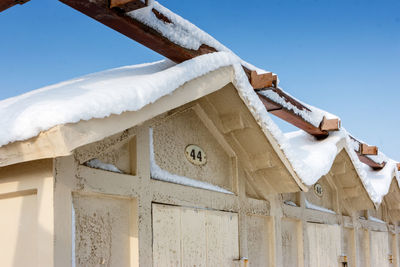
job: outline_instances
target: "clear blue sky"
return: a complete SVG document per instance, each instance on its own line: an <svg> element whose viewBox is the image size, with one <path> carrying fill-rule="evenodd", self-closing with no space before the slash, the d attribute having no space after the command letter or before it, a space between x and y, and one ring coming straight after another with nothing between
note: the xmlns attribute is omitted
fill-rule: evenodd
<svg viewBox="0 0 400 267"><path fill-rule="evenodd" d="M374 0L335 0L294 1L286 0L255 0L251 1L211 0L200 1L164 0L162 4L208 32L247 61L278 74L284 89L305 102L326 110L341 117L344 126L357 137L380 147L387 155L400 161L400 1ZM55 0L33 0L22 6L16 6L0 14L0 100L50 84L86 74L114 67L158 60L161 56ZM280 123L284 130L295 130L290 126Z"/></svg>

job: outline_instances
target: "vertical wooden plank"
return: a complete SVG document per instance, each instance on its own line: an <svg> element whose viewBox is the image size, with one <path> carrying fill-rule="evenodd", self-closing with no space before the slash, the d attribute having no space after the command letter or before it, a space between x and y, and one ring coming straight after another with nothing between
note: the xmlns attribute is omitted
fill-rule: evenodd
<svg viewBox="0 0 400 267"><path fill-rule="evenodd" d="M307 235L309 239L310 267L318 267L322 266L327 267L338 267L338 259L341 253L341 249L340 230L339 226L335 225L327 225L312 223L308 223L307 228Z"/></svg>
<svg viewBox="0 0 400 267"><path fill-rule="evenodd" d="M171 266L169 267L181 266L181 247L180 240L181 242L180 219L180 212L179 208L170 206L153 204L153 263L154 267L162 267Z"/></svg>
<svg viewBox="0 0 400 267"><path fill-rule="evenodd" d="M315 239L317 238L316 226L315 224L307 223L307 229L306 229L308 240L309 262L309 266L312 267L317 266L318 264L318 258L317 258L319 255L316 245L318 242L319 241Z"/></svg>
<svg viewBox="0 0 400 267"><path fill-rule="evenodd" d="M207 252L207 266L231 266L234 262L234 260L239 258L238 226L238 215L234 213L211 211L207 211L206 216Z"/></svg>
<svg viewBox="0 0 400 267"><path fill-rule="evenodd" d="M357 266L364 266L369 267L369 236L368 231L367 231L363 229L357 229L357 262Z"/></svg>
<svg viewBox="0 0 400 267"><path fill-rule="evenodd" d="M247 236L248 250L249 262L252 266L256 266L265 267L269 266L270 256L269 254L270 248L269 236L268 235L270 231L269 227L268 218L264 216L250 215L247 218Z"/></svg>
<svg viewBox="0 0 400 267"><path fill-rule="evenodd" d="M370 232L371 238L371 243L370 241L371 251L371 267L389 267L388 254L389 254L388 243L388 233L386 232L382 232L372 231Z"/></svg>
<svg viewBox="0 0 400 267"><path fill-rule="evenodd" d="M356 255L355 257L356 252L355 239L355 234L354 229L344 227L343 230L343 234L342 238L343 242L342 247L342 254L346 256L347 256L348 263L348 267L356 267L355 263Z"/></svg>
<svg viewBox="0 0 400 267"><path fill-rule="evenodd" d="M207 256L206 245L207 244L206 237L206 231L205 227L206 223L205 212L204 210L200 210L187 208L181 208L181 216L182 254L182 267L191 267L195 266L197 267L206 266L206 260Z"/></svg>
<svg viewBox="0 0 400 267"><path fill-rule="evenodd" d="M221 266L231 266L234 260L239 258L239 237L238 214L233 213L223 212L223 218L222 223L220 226L221 230L223 233L223 237L222 248L224 252L225 258L222 262L224 264Z"/></svg>
<svg viewBox="0 0 400 267"><path fill-rule="evenodd" d="M398 226L396 226L396 243L397 247L396 245L397 251L396 249L397 257L397 265L394 266L396 267L400 267L400 236L398 232Z"/></svg>
<svg viewBox="0 0 400 267"><path fill-rule="evenodd" d="M299 241L299 233L300 229L299 225L300 223L294 220L284 219L282 221L282 244L283 266L286 267L297 267L300 265L299 260L299 254L300 254L298 245L302 242L302 237Z"/></svg>
<svg viewBox="0 0 400 267"><path fill-rule="evenodd" d="M397 267L398 265L398 254L397 245L396 234L391 234L390 232L389 237L390 235L389 246L389 254L392 255L392 265L389 266L393 267Z"/></svg>

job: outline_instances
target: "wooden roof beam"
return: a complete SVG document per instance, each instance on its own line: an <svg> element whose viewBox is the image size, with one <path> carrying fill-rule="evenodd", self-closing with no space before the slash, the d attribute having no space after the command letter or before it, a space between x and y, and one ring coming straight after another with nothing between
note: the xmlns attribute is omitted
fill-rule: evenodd
<svg viewBox="0 0 400 267"><path fill-rule="evenodd" d="M313 125L305 120L300 116L292 111L284 107L280 104L258 92L259 97L263 103L267 110L269 112L282 119L303 130L319 139L325 138L329 135L329 131L336 131L340 129L340 119L328 119L324 117L319 128ZM301 110L306 110L311 112L311 110L295 99L288 95L284 92L278 88L269 88L266 90L271 90L278 94L284 100Z"/></svg>
<svg viewBox="0 0 400 267"><path fill-rule="evenodd" d="M375 170L379 170L385 167L386 163L387 162L378 163L374 161L365 155L363 155L359 153L357 153L357 155L360 161L367 165Z"/></svg>
<svg viewBox="0 0 400 267"><path fill-rule="evenodd" d="M130 12L147 6L147 3L144 2L140 0L110 0L109 2L109 6L110 8L118 10L120 12Z"/></svg>
<svg viewBox="0 0 400 267"><path fill-rule="evenodd" d="M177 63L185 61L201 55L218 51L214 48L203 44L196 50L188 49L174 43L162 35L156 30L133 18L128 15L121 8L110 8L108 0L59 0L63 3L98 21L103 24L132 39ZM159 20L164 20L161 13L156 10L153 10ZM115 0L113 4L121 3L125 0ZM250 71L248 71L248 75L250 75Z"/></svg>
<svg viewBox="0 0 400 267"><path fill-rule="evenodd" d="M30 0L0 0L0 12L1 12L15 5L19 4L21 5L29 1Z"/></svg>
<svg viewBox="0 0 400 267"><path fill-rule="evenodd" d="M158 31L127 15L125 11L128 5L134 5L134 8L140 8L137 0L111 0L110 5L108 0L59 0L62 2L102 23L168 58L177 63L185 61L201 55L218 51L213 47L203 44L196 50L188 49L176 44L163 36ZM327 120L322 122L321 127L317 127L306 121L300 116L280 105L264 98L264 103L268 111L282 119L313 135L318 138L323 138L329 135L328 131L338 129L338 122ZM250 82L254 89L266 89L273 90L286 101L291 104L302 110L310 110L298 101L285 93L277 87L278 78L274 73L267 73L259 74L255 71L252 71L247 68L242 66ZM158 10L153 8L152 11L156 17L166 23L172 23L168 18ZM272 110L268 106L273 106Z"/></svg>
<svg viewBox="0 0 400 267"><path fill-rule="evenodd" d="M171 41L156 30L133 18L126 14L127 11L137 9L142 7L141 0L110 0L110 5L108 0L59 0L69 6L113 29L133 40L134 40L177 63L185 61L201 55L218 51L216 48L203 44L196 50L188 49L177 44ZM253 73L253 80L256 85L261 88L265 87L276 86L277 82L277 76L271 73L261 74ZM152 11L158 19L166 23L172 23L168 18L158 10L153 8ZM242 66L249 80L251 80L251 70Z"/></svg>
<svg viewBox="0 0 400 267"><path fill-rule="evenodd" d="M356 153L360 161L367 165L375 170L379 170L383 168L386 164L386 162L381 162L383 163L376 162L367 155L377 155L378 153L378 148L375 146L370 146L366 144L361 142L352 136L350 134L350 138L354 141L357 142L359 146L358 150L354 150Z"/></svg>
<svg viewBox="0 0 400 267"><path fill-rule="evenodd" d="M397 168L399 172L400 170L400 163L397 163Z"/></svg>
<svg viewBox="0 0 400 267"><path fill-rule="evenodd" d="M258 92L258 96L264 105L266 107L267 111L284 120L301 129L314 136L318 138L325 138L330 134L326 131L323 131L319 128L306 121L298 115L294 113L294 112L283 107L279 104L266 97Z"/></svg>

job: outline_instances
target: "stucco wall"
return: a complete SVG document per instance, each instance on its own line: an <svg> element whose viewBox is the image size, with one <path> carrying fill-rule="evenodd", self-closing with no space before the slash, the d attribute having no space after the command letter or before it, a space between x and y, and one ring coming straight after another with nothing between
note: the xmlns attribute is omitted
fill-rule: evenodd
<svg viewBox="0 0 400 267"><path fill-rule="evenodd" d="M233 171L232 160L226 152L196 114L194 110L190 108L168 117L154 125L153 134L155 157L156 163L162 168L174 174L204 181L232 190L232 175ZM202 148L205 153L207 160L206 165L195 165L188 161L185 155L185 147L191 144L197 145Z"/></svg>
<svg viewBox="0 0 400 267"><path fill-rule="evenodd" d="M137 255L138 234L137 225L137 205L136 200L132 199L104 196L94 196L74 194L73 199L74 214L75 258L76 266L97 266L101 265L108 266L137 266L138 258L134 259L133 255Z"/></svg>

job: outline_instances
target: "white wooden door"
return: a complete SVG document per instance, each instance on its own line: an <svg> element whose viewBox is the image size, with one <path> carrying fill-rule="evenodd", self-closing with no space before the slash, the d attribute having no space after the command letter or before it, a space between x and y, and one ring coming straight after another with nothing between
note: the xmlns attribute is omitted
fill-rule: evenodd
<svg viewBox="0 0 400 267"><path fill-rule="evenodd" d="M340 229L338 225L330 225L311 223L307 223L307 234L309 246L308 248L309 256L309 267L339 267L339 258L341 254L341 250Z"/></svg>
<svg viewBox="0 0 400 267"><path fill-rule="evenodd" d="M382 232L372 231L370 232L371 236L371 241L370 246L371 250L371 267L389 267L389 262L388 258L389 256L388 237L388 233L386 232Z"/></svg>
<svg viewBox="0 0 400 267"><path fill-rule="evenodd" d="M224 212L181 207L157 204L153 204L153 266L158 267L170 266L175 267L180 266L185 267L194 266L199 267L203 266L207 267L220 266L237 266L234 260L239 258L238 221L238 217L236 213Z"/></svg>

